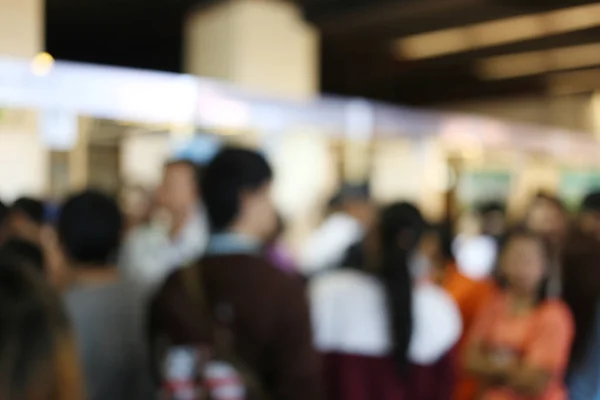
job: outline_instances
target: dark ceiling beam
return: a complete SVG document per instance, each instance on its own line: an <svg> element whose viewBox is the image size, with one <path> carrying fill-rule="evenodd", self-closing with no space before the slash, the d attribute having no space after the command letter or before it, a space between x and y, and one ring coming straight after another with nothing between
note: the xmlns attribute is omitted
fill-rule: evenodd
<svg viewBox="0 0 600 400"><path fill-rule="evenodd" d="M397 38L404 36L504 18L530 13L546 11L572 6L593 3L597 2L593 0L553 1L545 2L522 0L518 5L516 1L499 0L405 0L390 2L372 2L370 7L356 11L340 9L338 13L326 16L316 13L311 17L311 21L320 28L323 35L333 39L346 40L350 39L371 42L377 40Z"/></svg>

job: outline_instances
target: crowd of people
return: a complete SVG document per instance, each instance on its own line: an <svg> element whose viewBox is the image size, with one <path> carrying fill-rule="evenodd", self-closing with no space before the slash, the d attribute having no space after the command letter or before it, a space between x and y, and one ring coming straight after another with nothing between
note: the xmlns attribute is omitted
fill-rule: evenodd
<svg viewBox="0 0 600 400"><path fill-rule="evenodd" d="M344 185L328 205L323 221L296 255L281 240L286 227L271 198L272 168L262 155L246 148L224 147L203 167L180 159L165 164L162 183L155 194L139 190L134 201L124 203L94 189L74 194L57 207L32 198L20 198L10 205L0 207L0 398L10 400L115 400L154 399L183 400L267 400L600 400L600 193L588 194L575 216L554 196L538 194L520 221L509 221L503 204L488 203L478 209L476 230L458 233L448 220L438 226L426 220L416 205L400 201L379 208L370 197L367 186Z"/></svg>

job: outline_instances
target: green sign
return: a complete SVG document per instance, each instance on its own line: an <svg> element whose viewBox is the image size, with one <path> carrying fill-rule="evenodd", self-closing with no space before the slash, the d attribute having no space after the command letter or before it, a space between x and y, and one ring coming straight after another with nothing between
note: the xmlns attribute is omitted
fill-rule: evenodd
<svg viewBox="0 0 600 400"><path fill-rule="evenodd" d="M600 190L600 171L594 170L567 170L562 173L559 192L559 195L570 209L575 210L578 208L584 196L590 192L596 190Z"/></svg>
<svg viewBox="0 0 600 400"><path fill-rule="evenodd" d="M510 195L511 183L512 178L510 172L499 170L484 171L480 170L478 171L465 171L462 175L458 187L458 198L460 203L468 208L473 207L488 201L496 201L505 202Z"/></svg>

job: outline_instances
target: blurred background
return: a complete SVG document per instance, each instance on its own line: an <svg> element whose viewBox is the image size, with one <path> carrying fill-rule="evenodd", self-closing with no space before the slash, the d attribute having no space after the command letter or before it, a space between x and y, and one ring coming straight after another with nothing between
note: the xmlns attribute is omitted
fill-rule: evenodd
<svg viewBox="0 0 600 400"><path fill-rule="evenodd" d="M151 192L160 181L165 160L177 158L207 161L220 145L232 142L259 148L273 161L277 175L275 193L279 208L289 224L291 242L300 242L318 222L320 209L343 182L367 183L376 202L403 198L417 203L428 218L437 220L459 214L489 200L505 203L511 215L520 215L531 197L541 191L556 193L571 207L578 204L583 194L600 187L600 95L600 4L593 1L541 0L220 0L0 0L0 198L9 202L24 194L58 201L77 188L98 187L119 196L126 204L142 191Z"/></svg>

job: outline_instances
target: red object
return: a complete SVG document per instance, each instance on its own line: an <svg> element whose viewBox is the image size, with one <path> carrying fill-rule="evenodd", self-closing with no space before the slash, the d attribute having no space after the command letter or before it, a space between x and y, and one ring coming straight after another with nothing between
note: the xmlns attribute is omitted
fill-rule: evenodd
<svg viewBox="0 0 600 400"><path fill-rule="evenodd" d="M393 360L388 357L372 357L343 354L326 354L324 358L324 369L328 400L451 400L453 392L453 383L455 379L453 355L449 353L432 366L410 366L408 373L404 378L400 375Z"/></svg>

